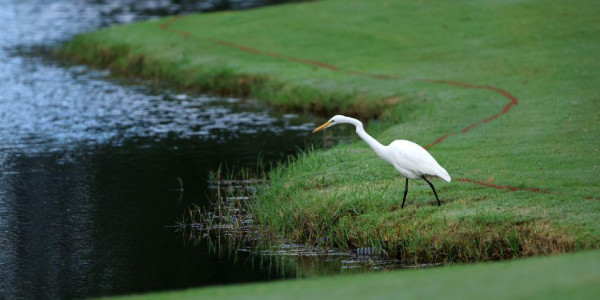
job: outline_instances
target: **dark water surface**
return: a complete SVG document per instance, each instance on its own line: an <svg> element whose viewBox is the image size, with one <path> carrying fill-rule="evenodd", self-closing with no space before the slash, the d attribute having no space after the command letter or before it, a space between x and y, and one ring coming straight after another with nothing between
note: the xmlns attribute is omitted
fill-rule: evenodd
<svg viewBox="0 0 600 300"><path fill-rule="evenodd" d="M272 279L295 275L266 265L243 251L234 258L216 253L205 243L191 243L180 233L171 228L190 204L206 201L207 173L222 164L237 167L254 165L260 156L265 160L279 160L309 143L314 117L279 114L253 101L178 94L167 91L158 93L145 86L127 84L110 79L106 72L93 71L81 66L69 66L31 53L36 49L54 47L78 33L113 24L194 10L211 10L223 8L244 8L274 1L54 1L18 0L1 2L0 17L3 21L0 47L0 299L75 298L182 288L196 286ZM185 192L180 194L177 178L184 179Z"/></svg>

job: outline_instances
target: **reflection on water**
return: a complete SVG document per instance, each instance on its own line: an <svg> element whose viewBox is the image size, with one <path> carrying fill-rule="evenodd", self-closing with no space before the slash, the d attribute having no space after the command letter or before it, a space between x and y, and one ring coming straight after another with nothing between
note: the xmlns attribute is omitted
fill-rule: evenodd
<svg viewBox="0 0 600 300"><path fill-rule="evenodd" d="M251 162L262 149L287 152L281 144L300 144L301 138L279 138L270 134L262 134L259 141L247 135L222 143L198 139L142 138L124 141L122 145L99 145L31 155L17 154L3 156L1 186L0 238L2 247L2 278L9 295L28 293L26 298L46 295L77 296L97 295L256 280L271 278L268 272L209 254L209 249L203 245L191 246L183 244L180 236L167 226L172 225L191 203L196 203L205 199L206 173L223 162L235 165ZM177 180L183 178L186 189L181 199ZM276 158L279 153L265 153L265 157Z"/></svg>
<svg viewBox="0 0 600 300"><path fill-rule="evenodd" d="M147 87L139 86L126 86L108 83L103 72L88 71L83 67L64 68L57 65L43 64L40 60L34 61L30 58L27 63L36 65L35 71L25 81L10 79L4 91L14 96L4 104L0 116L3 120L0 124L0 150L17 149L26 153L63 150L67 147L110 143L116 146L132 139L152 138L156 141L170 137L207 140L219 143L259 133L268 133L277 136L294 131L306 135L313 124L300 124L296 115L275 116L252 100L223 99L203 96L191 97L184 94L152 94Z"/></svg>
<svg viewBox="0 0 600 300"><path fill-rule="evenodd" d="M0 41L0 183L0 298L68 298L108 295L280 278L281 274L252 263L250 254L240 253L237 261L214 254L206 244L190 244L170 227L190 204L206 200L207 173L222 164L239 167L254 165L259 156L266 160L279 160L292 153L309 141L313 119L306 116L277 114L251 101L185 95L168 92L156 93L143 86L125 85L108 78L106 73L61 64L30 54L32 48L53 46L80 32L119 22L124 22L185 10L188 1L67 1L16 0L3 2L0 17L4 21ZM184 179L185 192L180 194L177 178ZM245 1L225 1L236 5ZM256 4L269 1L248 1Z"/></svg>

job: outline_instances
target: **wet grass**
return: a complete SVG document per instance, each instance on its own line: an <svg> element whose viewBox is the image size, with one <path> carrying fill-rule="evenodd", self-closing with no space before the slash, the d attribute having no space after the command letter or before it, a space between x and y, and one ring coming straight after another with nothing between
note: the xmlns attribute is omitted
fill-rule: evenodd
<svg viewBox="0 0 600 300"><path fill-rule="evenodd" d="M596 299L600 293L600 251L594 251L548 257L523 259L507 262L470 265L457 265L437 268L405 271L383 272L372 274L322 278L303 280L287 281L223 287L213 287L173 292L166 292L144 295L120 297L117 299L302 299L433 299L441 297L452 299Z"/></svg>
<svg viewBox="0 0 600 300"><path fill-rule="evenodd" d="M260 200L258 192L268 185L267 174L262 167L257 167L262 170L258 173L254 170L243 169L235 173L218 171L209 173L209 203L195 205L187 210L176 226L182 233L187 241L194 244L205 242L214 253L237 262L241 252L249 254L252 261L258 262L262 271L275 271L283 278L306 278L333 275L359 273L377 270L387 270L413 268L422 268L436 266L429 264L408 264L396 259L391 259L381 249L365 248L349 251L295 243L264 226L254 223L254 217L247 208Z"/></svg>
<svg viewBox="0 0 600 300"><path fill-rule="evenodd" d="M270 174L271 183L251 209L258 222L297 242L334 248L381 247L408 261L480 261L565 252L600 247L600 184L600 111L599 6L593 1L454 2L342 1L331 0L280 6L243 12L190 15L110 28L78 37L64 47L64 55L118 72L203 91L255 97L282 107L326 113L344 113L362 117L378 116L366 129L385 145L396 139L408 139L424 146L447 134L455 133L429 150L454 179L452 183L433 181L444 204L438 208L427 184L412 181L405 210L398 209L405 181L361 142L303 153ZM515 96L520 102L506 114L472 128L468 127L501 112L509 100L499 91L421 80L435 79L497 87Z"/></svg>
<svg viewBox="0 0 600 300"><path fill-rule="evenodd" d="M216 172L209 172L209 190L208 203L197 204L189 208L178 222L178 226L183 230L189 233L190 237L197 240L206 240L211 243L229 245L225 247L234 252L241 248L253 249L259 246L255 245L263 240L265 245L269 245L267 241L274 240L273 235L265 228L261 229L253 224L253 219L247 210L248 203L256 200L256 192L260 186L265 184L265 173L261 170L259 176L254 170L244 169L237 172L233 171L224 173L220 167Z"/></svg>

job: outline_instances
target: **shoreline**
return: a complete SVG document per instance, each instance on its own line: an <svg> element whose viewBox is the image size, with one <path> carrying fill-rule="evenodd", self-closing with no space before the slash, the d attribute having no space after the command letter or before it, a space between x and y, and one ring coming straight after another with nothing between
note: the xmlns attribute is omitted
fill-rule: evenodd
<svg viewBox="0 0 600 300"><path fill-rule="evenodd" d="M395 171L382 163L360 142L327 150L303 153L272 173L272 184L253 211L261 223L298 242L328 246L340 248L381 247L404 259L424 262L497 260L597 248L600 244L600 228L594 226L600 207L593 195L600 191L593 179L600 175L600 168L590 168L578 153L595 153L598 143L591 132L600 125L594 121L594 76L599 75L593 63L578 66L584 71L575 72L570 66L583 59L593 59L593 36L599 31L591 23L590 12L569 6L581 18L573 19L558 14L564 8L558 3L544 6L499 3L474 5L469 12L447 3L438 6L396 3L393 10L370 3L354 3L345 7L343 1L326 1L291 4L242 12L180 16L110 28L77 37L63 47L62 55L125 76L141 77L182 89L256 98L281 109L310 111L320 115L347 114L372 121L367 130L385 144L396 138L407 138L427 147L443 166L447 166L454 180L451 184L434 182L444 204L438 209L429 205L431 196L425 186L413 185L407 209L399 210L396 198L404 187ZM510 19L515 14L528 22L529 30L511 31ZM547 32L543 27L553 23L560 17L562 31ZM578 52L580 56L562 57L558 45ZM455 32L426 20L430 12ZM392 18L391 11L411 11L400 19ZM408 28L427 30L429 35L419 35ZM565 35L578 38L565 47ZM564 60L557 68L554 56ZM341 7L354 13L340 14ZM584 24L588 31L576 31ZM337 23L324 22L334 18Z"/></svg>
<svg viewBox="0 0 600 300"><path fill-rule="evenodd" d="M588 251L580 253L546 257L521 259L505 262L484 263L473 265L457 265L427 269L422 269L316 278L236 285L224 287L209 287L126 296L115 297L115 299L241 299L308 299L312 298L335 299L363 299L367 298L388 299L408 298L419 299L442 297L454 299L482 299L486 298L505 299L594 299L600 292L598 284L600 277L598 264L600 256L600 251Z"/></svg>

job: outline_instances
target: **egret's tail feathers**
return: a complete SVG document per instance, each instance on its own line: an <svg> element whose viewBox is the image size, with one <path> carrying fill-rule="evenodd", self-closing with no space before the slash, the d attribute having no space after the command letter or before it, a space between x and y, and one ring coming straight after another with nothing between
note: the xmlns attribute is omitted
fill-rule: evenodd
<svg viewBox="0 0 600 300"><path fill-rule="evenodd" d="M440 178L446 181L446 182L450 182L451 180L451 178L447 171L443 168L440 167L441 170L436 175Z"/></svg>

